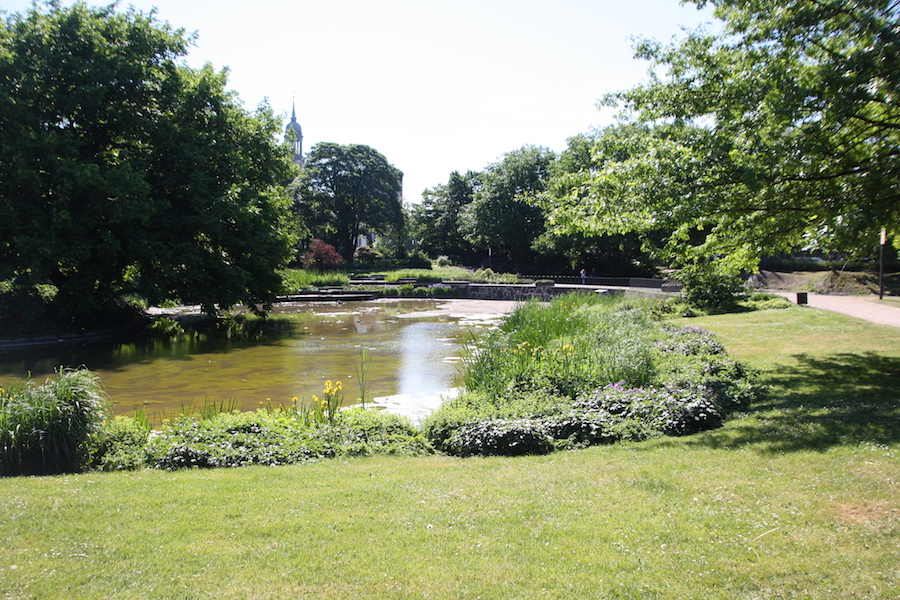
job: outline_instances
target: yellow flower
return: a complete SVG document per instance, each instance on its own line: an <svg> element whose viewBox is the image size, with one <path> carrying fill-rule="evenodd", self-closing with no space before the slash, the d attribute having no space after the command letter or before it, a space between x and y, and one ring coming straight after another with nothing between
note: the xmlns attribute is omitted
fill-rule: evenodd
<svg viewBox="0 0 900 600"><path fill-rule="evenodd" d="M319 398L317 396L313 395L312 398L313 403L317 403L319 402Z"/></svg>
<svg viewBox="0 0 900 600"><path fill-rule="evenodd" d="M336 392L342 390L342 383L341 381L337 381L334 390Z"/></svg>

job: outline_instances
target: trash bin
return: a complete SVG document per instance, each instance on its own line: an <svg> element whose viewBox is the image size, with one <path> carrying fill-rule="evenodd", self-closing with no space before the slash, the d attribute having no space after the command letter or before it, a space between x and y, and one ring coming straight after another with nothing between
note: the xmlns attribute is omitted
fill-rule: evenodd
<svg viewBox="0 0 900 600"><path fill-rule="evenodd" d="M798 292L796 295L796 303L799 305L808 305L808 296L807 292Z"/></svg>

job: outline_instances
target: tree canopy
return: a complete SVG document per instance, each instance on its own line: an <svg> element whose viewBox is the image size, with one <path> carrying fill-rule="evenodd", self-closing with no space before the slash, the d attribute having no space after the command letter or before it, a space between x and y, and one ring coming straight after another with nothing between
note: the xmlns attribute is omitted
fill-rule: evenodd
<svg viewBox="0 0 900 600"><path fill-rule="evenodd" d="M281 186L292 170L289 153L277 140L281 125L266 105L250 113L227 88L227 72L186 67L182 59L192 41L185 33L133 9L117 13L115 5L96 9L80 1L69 7L50 2L7 17L0 24L0 205L0 278L19 290L50 282L57 289L56 302L63 313L75 316L102 309L135 294L152 303L173 300L201 304L208 313L240 303L254 304L271 301L282 285L276 271L291 255L289 202Z"/></svg>
<svg viewBox="0 0 900 600"><path fill-rule="evenodd" d="M454 170L450 175L447 183L425 191L421 202L412 208L412 217L420 250L432 256L444 255L454 260L464 262L473 256L473 247L464 237L459 228L460 214L464 207L471 203L480 185L480 173L469 171L464 176Z"/></svg>
<svg viewBox="0 0 900 600"><path fill-rule="evenodd" d="M320 239L334 246L347 261L352 260L358 236L370 232L399 235L404 225L404 218L401 195L402 189L402 172L388 162L384 156L369 146L356 144L318 143L312 149L298 178L291 184L289 192L293 199L296 212L309 230L310 236Z"/></svg>
<svg viewBox="0 0 900 600"><path fill-rule="evenodd" d="M647 40L637 45L637 56L651 60L654 72L648 83L608 96L604 103L621 107L623 121L635 124L629 128L614 126L600 136L593 167L578 183L556 197L548 219L556 231L663 233L665 254L687 264L716 257L730 270L755 267L761 255L803 249L871 255L883 226L897 239L900 232L900 25L897 0L712 0L716 16L724 22L721 32L696 31L670 46Z"/></svg>
<svg viewBox="0 0 900 600"><path fill-rule="evenodd" d="M509 260L511 270L529 269L533 241L544 232L544 214L535 201L545 191L551 164L556 158L556 154L544 147L526 146L504 154L500 161L489 166L481 175L481 185L475 194L474 200L462 209L460 219L460 229L468 241L477 247L497 250Z"/></svg>

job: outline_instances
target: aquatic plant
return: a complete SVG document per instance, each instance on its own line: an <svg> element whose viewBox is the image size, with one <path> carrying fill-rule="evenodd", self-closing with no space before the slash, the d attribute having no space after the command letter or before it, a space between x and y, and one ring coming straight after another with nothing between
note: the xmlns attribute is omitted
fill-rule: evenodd
<svg viewBox="0 0 900 600"><path fill-rule="evenodd" d="M556 299L548 305L531 302L520 305L497 329L470 346L464 360L466 393L448 401L424 421L424 432L437 448L455 455L518 453L530 446L543 453L542 435L551 440L553 447L568 447L661 435L684 435L719 426L730 412L745 407L762 395L753 373L725 356L723 347L710 333L702 329L669 327L652 318L650 304L617 299L606 299L584 294L572 294ZM505 440L514 446L505 450L498 448Z"/></svg>
<svg viewBox="0 0 900 600"><path fill-rule="evenodd" d="M101 441L101 425L110 415L110 403L97 376L86 369L61 370L57 377L39 386L29 382L20 389L0 392L0 475L39 474L50 474L81 471L91 466Z"/></svg>

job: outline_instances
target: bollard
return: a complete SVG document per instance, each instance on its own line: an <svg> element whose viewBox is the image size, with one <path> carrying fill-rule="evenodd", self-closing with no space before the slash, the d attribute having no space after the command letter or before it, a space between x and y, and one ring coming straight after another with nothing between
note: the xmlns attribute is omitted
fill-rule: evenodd
<svg viewBox="0 0 900 600"><path fill-rule="evenodd" d="M796 295L796 303L799 305L807 305L808 303L808 297L807 292L798 292Z"/></svg>

